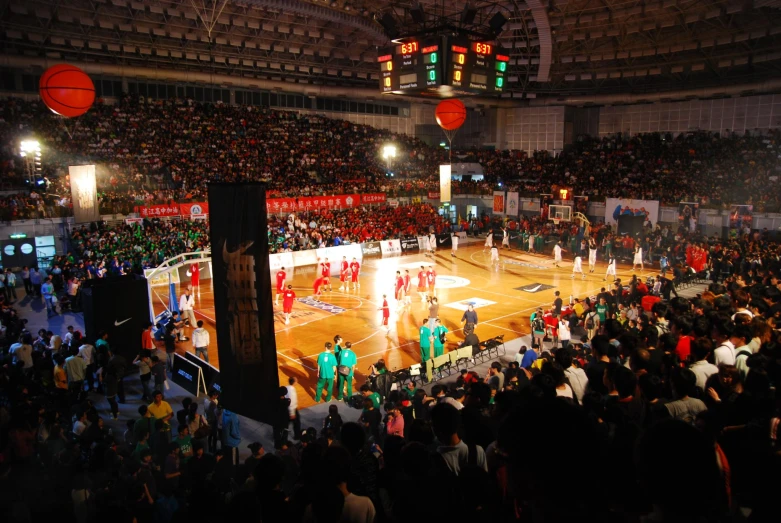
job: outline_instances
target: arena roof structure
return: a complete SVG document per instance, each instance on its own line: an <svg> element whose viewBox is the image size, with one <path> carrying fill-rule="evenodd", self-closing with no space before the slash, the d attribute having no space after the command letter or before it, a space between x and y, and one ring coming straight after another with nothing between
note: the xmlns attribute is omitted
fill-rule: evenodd
<svg viewBox="0 0 781 523"><path fill-rule="evenodd" d="M713 97L781 90L781 0L516 0L510 1L458 0L12 0L0 5L0 64L18 66L68 62L150 70L188 71L225 77L347 88L375 89L378 85L377 48L388 44L392 38L441 26L476 33L489 31L511 57L507 86L502 96L510 99L547 98L558 102L643 101L645 97L684 99L688 96Z"/></svg>

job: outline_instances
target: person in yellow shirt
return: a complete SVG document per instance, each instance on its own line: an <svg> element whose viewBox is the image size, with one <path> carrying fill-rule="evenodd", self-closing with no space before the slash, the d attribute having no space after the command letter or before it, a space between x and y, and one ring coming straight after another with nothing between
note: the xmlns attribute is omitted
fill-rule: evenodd
<svg viewBox="0 0 781 523"><path fill-rule="evenodd" d="M155 420L161 420L165 423L166 431L169 435L169 441L170 439L170 428L169 421L173 416L173 411L169 403L163 400L162 392L157 390L153 392L153 403L148 406L148 411Z"/></svg>
<svg viewBox="0 0 781 523"><path fill-rule="evenodd" d="M585 311L583 304L579 298L575 298L575 304L573 307L573 309L576 314L579 318L582 317Z"/></svg>

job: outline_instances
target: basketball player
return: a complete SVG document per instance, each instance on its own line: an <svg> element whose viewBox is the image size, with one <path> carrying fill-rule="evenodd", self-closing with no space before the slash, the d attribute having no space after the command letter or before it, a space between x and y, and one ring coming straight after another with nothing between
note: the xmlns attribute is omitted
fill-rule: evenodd
<svg viewBox="0 0 781 523"><path fill-rule="evenodd" d="M483 253L485 253L486 249L490 250L493 245L493 234L491 230L489 228L488 234L486 237L484 245Z"/></svg>
<svg viewBox="0 0 781 523"><path fill-rule="evenodd" d="M423 265L421 265L420 270L418 274L418 282L417 291L421 299L421 303L425 308L427 301L427 295L426 291L427 287L427 275Z"/></svg>
<svg viewBox="0 0 781 523"><path fill-rule="evenodd" d="M429 236L429 245L431 256L434 257L436 252L436 248L437 242L435 234L432 232Z"/></svg>
<svg viewBox="0 0 781 523"><path fill-rule="evenodd" d="M353 290L360 288L359 275L360 268L360 264L354 256L350 264L350 268L351 280L353 286Z"/></svg>
<svg viewBox="0 0 781 523"><path fill-rule="evenodd" d="M401 275L400 271L396 271L395 286L395 298L397 301L397 309L403 308L405 300L404 297L405 296L404 289L404 280Z"/></svg>
<svg viewBox="0 0 781 523"><path fill-rule="evenodd" d="M606 272L605 277L602 281L606 281L608 275L612 275L615 281L616 277L616 262L615 258L611 252L608 259L608 263Z"/></svg>
<svg viewBox="0 0 781 523"><path fill-rule="evenodd" d="M409 272L409 270L405 270L404 279L404 283L405 305L411 305L411 278Z"/></svg>
<svg viewBox="0 0 781 523"><path fill-rule="evenodd" d="M637 241L635 244L635 248L633 261L632 272L634 272L636 264L640 266L641 273L644 269L643 260L643 249Z"/></svg>
<svg viewBox="0 0 781 523"><path fill-rule="evenodd" d="M574 280L575 274L579 272L582 276L582 279L585 281L586 277L582 267L582 258L579 252L574 258L573 269L571 276Z"/></svg>
<svg viewBox="0 0 781 523"><path fill-rule="evenodd" d="M458 249L458 246L459 238L454 232L451 236L451 255L452 257L456 257L456 253Z"/></svg>
<svg viewBox="0 0 781 523"><path fill-rule="evenodd" d="M278 306L279 304L280 295L284 294L285 290L286 276L285 268L281 267L279 271L277 272L276 277L276 287L277 293L275 299L275 306Z"/></svg>
<svg viewBox="0 0 781 523"><path fill-rule="evenodd" d="M321 276L315 279L313 286L313 299L318 302L320 297L322 293L322 289L325 285L326 278Z"/></svg>
<svg viewBox="0 0 781 523"><path fill-rule="evenodd" d="M324 282L323 287L328 286L328 291L332 291L330 280L331 272L331 264L326 257L321 265L321 274L325 281Z"/></svg>
<svg viewBox="0 0 781 523"><path fill-rule="evenodd" d="M498 246L494 244L491 248L491 264L494 265L494 264L498 265L500 260L499 259L499 253Z"/></svg>
<svg viewBox="0 0 781 523"><path fill-rule="evenodd" d="M390 312L387 300L385 295L383 295L383 300L382 305L380 309L377 309L382 311L382 325L385 329L386 335L390 332L389 326L389 322Z"/></svg>
<svg viewBox="0 0 781 523"><path fill-rule="evenodd" d="M193 295L197 294L200 299L199 276L199 263L195 261L192 265L190 269L191 278L190 285L193 290Z"/></svg>
<svg viewBox="0 0 781 523"><path fill-rule="evenodd" d="M559 264L562 260L562 248L559 241L558 240L553 249L554 255L554 266L558 268Z"/></svg>
<svg viewBox="0 0 781 523"><path fill-rule="evenodd" d="M592 273L595 271L597 252L597 246L594 238L589 238L588 244L589 256L588 260L589 268L589 272Z"/></svg>
<svg viewBox="0 0 781 523"><path fill-rule="evenodd" d="M292 312L292 308L296 297L296 293L292 289L292 285L288 285L286 290L283 293L283 312L285 316L285 323L287 326L290 322L290 316Z"/></svg>
<svg viewBox="0 0 781 523"><path fill-rule="evenodd" d="M427 272L428 296L436 297L435 289L436 277L436 273L433 266L430 266Z"/></svg>
<svg viewBox="0 0 781 523"><path fill-rule="evenodd" d="M345 290L346 284L349 288L348 278L349 272L349 264L347 260L346 256L343 256L343 260L341 261L340 274L340 279L341 285L339 290Z"/></svg>
<svg viewBox="0 0 781 523"><path fill-rule="evenodd" d="M503 235L502 244L502 248L510 248L509 239L509 232L507 228L506 227L502 227Z"/></svg>

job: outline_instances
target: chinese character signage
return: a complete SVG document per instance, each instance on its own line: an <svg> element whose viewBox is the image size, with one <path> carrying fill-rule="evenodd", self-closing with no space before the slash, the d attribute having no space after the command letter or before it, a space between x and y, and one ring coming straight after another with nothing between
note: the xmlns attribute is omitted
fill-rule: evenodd
<svg viewBox="0 0 781 523"><path fill-rule="evenodd" d="M69 176L71 188L71 194L75 223L86 223L100 220L99 208L97 198L95 169L95 165L84 165L80 166L69 166Z"/></svg>
<svg viewBox="0 0 781 523"><path fill-rule="evenodd" d="M365 194L361 196L361 203L367 204L382 203L386 202L386 193L373 193L371 194Z"/></svg>
<svg viewBox="0 0 781 523"><path fill-rule="evenodd" d="M319 196L310 197L282 198L266 199L267 214L277 214L281 213L286 214L301 211L306 211L322 209L342 209L356 207L361 203L362 195L354 194L349 194L345 195Z"/></svg>

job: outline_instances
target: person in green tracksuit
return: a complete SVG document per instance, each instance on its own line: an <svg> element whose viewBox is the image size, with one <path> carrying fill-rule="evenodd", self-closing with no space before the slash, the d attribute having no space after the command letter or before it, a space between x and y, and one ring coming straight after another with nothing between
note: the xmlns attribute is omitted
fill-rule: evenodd
<svg viewBox="0 0 781 523"><path fill-rule="evenodd" d="M338 361L339 365L349 367L350 373L346 376L338 373L337 382L337 388L336 399L342 401L345 383L347 387L347 394L346 399L349 400L353 394L352 387L354 371L357 362L357 358L355 354L351 349L352 343L348 341L340 352Z"/></svg>
<svg viewBox="0 0 781 523"><path fill-rule="evenodd" d="M335 335L334 338L334 355L336 358L338 365L341 360L340 354L342 350L343 339L342 339L340 335Z"/></svg>
<svg viewBox="0 0 781 523"><path fill-rule="evenodd" d="M331 353L332 343L326 342L324 352L319 355L317 360L318 368L318 377L315 396L315 403L319 403L321 398L323 387L326 386L326 403L331 400L334 376L337 364L336 357Z"/></svg>
<svg viewBox="0 0 781 523"><path fill-rule="evenodd" d="M425 366L425 362L431 358L431 339L432 333L428 326L428 319L425 319L420 329L420 345L421 363Z"/></svg>
<svg viewBox="0 0 781 523"><path fill-rule="evenodd" d="M427 382L431 382L433 377L432 373L432 369L428 366L427 362L431 357L431 350L432 334L430 329L428 326L428 318L423 320L420 330L420 347L421 361L423 372L425 372Z"/></svg>
<svg viewBox="0 0 781 523"><path fill-rule="evenodd" d="M434 357L442 356L444 353L444 345L439 338L442 333L446 333L450 332L441 324L441 320L437 318L435 325L434 331L432 332L434 344Z"/></svg>

